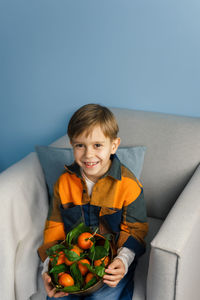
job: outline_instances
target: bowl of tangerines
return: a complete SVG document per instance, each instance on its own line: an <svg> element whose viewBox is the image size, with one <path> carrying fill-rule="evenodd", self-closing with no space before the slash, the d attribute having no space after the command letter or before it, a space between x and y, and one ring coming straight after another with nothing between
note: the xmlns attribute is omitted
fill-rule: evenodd
<svg viewBox="0 0 200 300"><path fill-rule="evenodd" d="M80 224L67 233L65 240L60 243L53 246L46 251L50 259L48 272L51 277L53 284L57 291L63 291L71 294L82 295L90 294L98 290L103 284L103 278L106 266L113 260L113 252L111 244L108 237L103 236L97 233L98 232L98 228L93 232L91 228L82 223Z"/></svg>

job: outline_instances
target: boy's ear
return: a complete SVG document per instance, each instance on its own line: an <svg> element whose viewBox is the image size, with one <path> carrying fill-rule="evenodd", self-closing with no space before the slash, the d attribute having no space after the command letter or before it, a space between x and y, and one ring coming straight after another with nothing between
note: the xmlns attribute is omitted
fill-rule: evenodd
<svg viewBox="0 0 200 300"><path fill-rule="evenodd" d="M121 141L119 137L115 139L112 141L112 149L111 154L115 154L119 146Z"/></svg>

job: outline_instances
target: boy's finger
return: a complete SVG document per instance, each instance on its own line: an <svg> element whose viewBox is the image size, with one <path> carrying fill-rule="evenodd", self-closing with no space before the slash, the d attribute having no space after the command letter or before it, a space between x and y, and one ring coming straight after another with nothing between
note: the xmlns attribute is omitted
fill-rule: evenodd
<svg viewBox="0 0 200 300"><path fill-rule="evenodd" d="M118 286L116 285L118 284L120 280L111 281L107 280L102 281L109 286L112 287Z"/></svg>
<svg viewBox="0 0 200 300"><path fill-rule="evenodd" d="M103 280L107 280L112 281L120 280L124 277L120 274L116 275L105 275L103 276Z"/></svg>
<svg viewBox="0 0 200 300"><path fill-rule="evenodd" d="M54 289L50 289L47 293L50 298L55 296L56 290L56 288L52 288Z"/></svg>
<svg viewBox="0 0 200 300"><path fill-rule="evenodd" d="M115 275L116 274L120 274L121 272L121 270L119 269L112 269L109 268L105 269L105 271L106 273Z"/></svg>
<svg viewBox="0 0 200 300"><path fill-rule="evenodd" d="M58 298L70 295L67 293L61 292L57 292L56 295L55 293L53 297L56 298Z"/></svg>

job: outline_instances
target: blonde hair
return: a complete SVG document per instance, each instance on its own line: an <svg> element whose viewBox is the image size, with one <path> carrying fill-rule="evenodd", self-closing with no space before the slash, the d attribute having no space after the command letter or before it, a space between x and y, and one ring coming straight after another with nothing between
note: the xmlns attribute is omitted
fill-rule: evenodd
<svg viewBox="0 0 200 300"><path fill-rule="evenodd" d="M102 106L98 104L87 104L78 109L72 116L69 122L67 132L70 140L72 141L73 138L78 136L84 132L86 132L87 136L95 126L99 125L105 136L110 138L112 140L116 139L119 129L117 122L114 115L113 114L107 107Z"/></svg>

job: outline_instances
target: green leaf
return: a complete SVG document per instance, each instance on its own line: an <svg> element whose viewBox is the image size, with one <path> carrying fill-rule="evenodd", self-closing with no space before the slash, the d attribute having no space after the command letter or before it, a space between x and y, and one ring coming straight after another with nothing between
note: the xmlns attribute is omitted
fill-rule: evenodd
<svg viewBox="0 0 200 300"><path fill-rule="evenodd" d="M106 238L104 245L104 247L107 252L106 256L110 255L109 254L110 244L108 240Z"/></svg>
<svg viewBox="0 0 200 300"><path fill-rule="evenodd" d="M99 277L103 277L106 273L105 272L105 268L102 264L101 266L96 266L95 268L95 272Z"/></svg>
<svg viewBox="0 0 200 300"><path fill-rule="evenodd" d="M54 284L58 284L58 273L55 273L51 274L52 281Z"/></svg>
<svg viewBox="0 0 200 300"><path fill-rule="evenodd" d="M46 250L47 255L50 256L54 255L58 253L64 249L65 249L65 246L62 244L57 244L53 246Z"/></svg>
<svg viewBox="0 0 200 300"><path fill-rule="evenodd" d="M59 264L61 265L57 265L50 269L49 273L51 274L52 273L58 273L58 274L62 272L66 272L68 270L68 266L67 268L66 264Z"/></svg>
<svg viewBox="0 0 200 300"><path fill-rule="evenodd" d="M63 289L58 288L57 291L70 292L75 292L80 290L80 286L76 285L72 286L70 286L62 288Z"/></svg>
<svg viewBox="0 0 200 300"><path fill-rule="evenodd" d="M67 258L71 261L76 261L80 260L80 256L75 252L67 249L64 249L64 252Z"/></svg>
<svg viewBox="0 0 200 300"><path fill-rule="evenodd" d="M113 240L113 234L111 233L107 233L105 234L101 234L105 237L104 238L110 241Z"/></svg>
<svg viewBox="0 0 200 300"><path fill-rule="evenodd" d="M91 250L88 256L92 261L94 260L97 260L102 258L106 256L107 256L107 250L103 247L105 246L95 246L91 253Z"/></svg>
<svg viewBox="0 0 200 300"><path fill-rule="evenodd" d="M105 269L104 262L102 265L93 267L93 266L90 265L86 263L83 263L81 264L87 266L88 270L93 273L100 277L103 277L106 273L105 274Z"/></svg>
<svg viewBox="0 0 200 300"><path fill-rule="evenodd" d="M93 243L92 247L91 247L88 255L89 257L92 261L93 262L94 261L95 253L95 244Z"/></svg>
<svg viewBox="0 0 200 300"><path fill-rule="evenodd" d="M51 260L51 265L54 266L57 264L58 259L58 255L52 255L54 256L50 256Z"/></svg>
<svg viewBox="0 0 200 300"><path fill-rule="evenodd" d="M77 263L75 263L71 265L70 268L70 272L74 280L76 285L82 286L83 282L83 277L78 267Z"/></svg>
<svg viewBox="0 0 200 300"><path fill-rule="evenodd" d="M107 256L107 250L102 246L96 246L95 249L95 260L101 259L102 258L106 256Z"/></svg>
<svg viewBox="0 0 200 300"><path fill-rule="evenodd" d="M85 290L92 286L97 282L97 278L95 276L84 286L84 290Z"/></svg>
<svg viewBox="0 0 200 300"><path fill-rule="evenodd" d="M83 253L85 252L81 253L80 254L80 260L88 256L88 253L87 252Z"/></svg>

